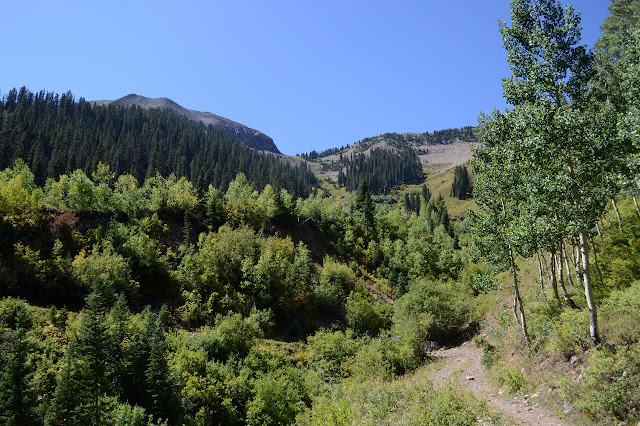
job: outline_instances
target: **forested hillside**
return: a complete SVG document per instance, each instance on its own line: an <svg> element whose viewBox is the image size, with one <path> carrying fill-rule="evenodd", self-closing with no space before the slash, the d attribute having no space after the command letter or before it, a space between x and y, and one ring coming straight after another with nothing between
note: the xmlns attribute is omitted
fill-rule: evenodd
<svg viewBox="0 0 640 426"><path fill-rule="evenodd" d="M303 199L268 185L259 192L240 173L223 193L211 185L200 189L184 178L154 176L139 187L133 175L116 176L102 163L90 177L79 169L39 187L27 165L19 161L0 173L1 236L0 247L0 287L5 298L0 304L0 344L2 420L12 424L146 424L148 417L173 424L265 424L298 422L315 425L329 409L347 420L356 414L341 413L340 405L357 396L371 380L387 381L419 366L428 354L427 339L453 344L477 325L469 301L456 300L462 294L472 295L473 287L455 282L465 268L465 258L442 198L425 202L420 216L402 209L400 205L375 206L366 185L344 201L326 194ZM437 418L474 418L484 411L470 396L451 394L427 396L435 404L433 412L384 413L429 422ZM393 398L406 398L412 410L425 400L417 387L393 391ZM356 386L335 400L345 380ZM468 405L463 412L447 412L451 403ZM377 392L391 398L391 389L381 386ZM381 413L365 412L361 413L375 420Z"/></svg>
<svg viewBox="0 0 640 426"><path fill-rule="evenodd" d="M116 100L109 100L89 101L95 105L108 105L112 104L121 105L127 107L135 105L144 108L154 108L171 111L181 115L185 116L196 123L201 123L207 126L211 125L216 129L230 135L240 142L252 148L262 151L267 151L279 154L281 153L270 137L254 129L249 128L241 124L220 116L211 113L192 110L185 108L173 101L167 98L150 98L134 94L131 94Z"/></svg>
<svg viewBox="0 0 640 426"><path fill-rule="evenodd" d="M389 146L398 149L412 148L419 151L427 149L427 145L451 144L457 142L477 142L477 128L468 126L460 128L436 130L432 132L418 133L386 133L378 136L365 138L351 145L343 146L340 148L331 148L318 152L314 150L308 153L297 154L303 158L310 161L316 160L340 154L344 156L349 156L353 153L366 151L372 148L383 146Z"/></svg>
<svg viewBox="0 0 640 426"><path fill-rule="evenodd" d="M424 178L424 169L437 165L437 169L431 169L441 173L448 169L468 162L472 155L471 150L477 143L477 129L468 126L457 129L447 129L423 133L387 133L374 137L366 138L346 147L328 149L321 152L312 151L308 154L304 153L299 156L315 165L320 178L339 187L344 187L348 192L358 188L361 182L366 181L374 194L388 194L391 190L400 188L404 185L419 184Z"/></svg>
<svg viewBox="0 0 640 426"><path fill-rule="evenodd" d="M441 137L478 138L471 170L463 164L437 179L426 179L412 147L390 146L380 151L372 145L352 156L333 150L323 159L334 165L348 191L328 185L309 191L312 180L305 168L292 168L174 115L132 107L93 107L70 96L14 91L3 100L2 131L3 167L0 178L0 423L12 425L407 424L465 425L517 423L498 405L526 404L526 413L545 405L550 414L535 421L574 424L633 424L640 418L640 208L637 201L640 115L640 1L614 0L594 52L580 45L580 15L571 7L552 0L512 0L510 24L499 24L512 74L502 81L509 109L481 115L481 128L442 132ZM157 170L136 156L135 142L147 147L150 160L159 140L175 144L184 161L172 151L162 151ZM438 360L441 352L460 354L473 344L477 359ZM476 389L471 364L494 382ZM386 137L401 144L405 136Z"/></svg>
<svg viewBox="0 0 640 426"><path fill-rule="evenodd" d="M77 102L71 93L59 95L42 91L34 94L23 87L19 90L13 89L0 101L0 167L6 168L19 158L32 168L37 183L43 185L47 177L54 178L63 173L71 173L78 167L90 175L100 162L108 164L116 175L131 174L140 182L159 173L165 177L171 174L186 177L195 182L201 179L207 184L211 183L217 188L225 189L238 172L243 172L252 183L262 188L268 183L275 187L285 188L296 195L307 196L316 182L315 176L301 164L296 166L281 161L277 158L251 149L211 125L205 127L173 112L154 108L144 109L135 105L126 107L116 105L94 106L81 98Z"/></svg>

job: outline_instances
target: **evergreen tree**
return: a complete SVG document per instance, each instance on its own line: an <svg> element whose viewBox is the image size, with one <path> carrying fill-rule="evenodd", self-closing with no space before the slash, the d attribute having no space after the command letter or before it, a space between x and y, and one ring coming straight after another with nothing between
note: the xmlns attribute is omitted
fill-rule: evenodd
<svg viewBox="0 0 640 426"><path fill-rule="evenodd" d="M354 206L356 211L361 215L364 224L367 228L369 232L375 232L375 205L369 192L367 181L362 181L357 193Z"/></svg>
<svg viewBox="0 0 640 426"><path fill-rule="evenodd" d="M25 307L22 305L17 309L15 330L8 333L8 355L4 363L0 377L0 419L3 424L19 426L26 425L38 424L34 411L36 404L35 393L30 384L33 373L28 363L28 355L33 349L34 344L26 335L31 322Z"/></svg>
<svg viewBox="0 0 640 426"><path fill-rule="evenodd" d="M640 2L633 0L611 0L608 9L610 13L601 26L602 32L594 47L595 54L594 68L598 71L592 83L595 96L602 102L611 102L620 110L625 110L629 100L625 95L623 88L625 77L624 57L628 48L635 45L636 41L634 34L640 27Z"/></svg>
<svg viewBox="0 0 640 426"><path fill-rule="evenodd" d="M415 151L409 148L398 151L378 149L372 149L369 156L362 153L352 155L350 159L345 159L346 167L339 172L338 179L339 185L345 186L348 191L357 190L363 181L367 181L369 191L373 194L384 194L400 184L417 184L425 178L420 160Z"/></svg>
<svg viewBox="0 0 640 426"><path fill-rule="evenodd" d="M461 165L455 167L454 172L454 179L452 185L451 192L451 196L461 200L465 200L470 198L471 196L472 187L467 167Z"/></svg>
<svg viewBox="0 0 640 426"><path fill-rule="evenodd" d="M112 350L112 342L105 326L103 308L97 294L92 292L87 298L86 307L82 315L77 335L69 344L65 357L65 362L56 387L53 404L53 409L50 415L49 421L54 424L87 424L98 425L106 423L107 407L105 406L104 397L112 394L111 376L113 367Z"/></svg>
<svg viewBox="0 0 640 426"><path fill-rule="evenodd" d="M427 203L430 201L431 197L431 192L429 188L426 184L423 184L422 187L421 192L423 201L426 203Z"/></svg>
<svg viewBox="0 0 640 426"><path fill-rule="evenodd" d="M406 213L410 213L412 210L412 205L411 200L409 194L405 192L403 196L403 201L404 209Z"/></svg>
<svg viewBox="0 0 640 426"><path fill-rule="evenodd" d="M412 195L411 201L412 209L415 213L419 215L420 211L420 195L416 193Z"/></svg>
<svg viewBox="0 0 640 426"><path fill-rule="evenodd" d="M136 405L144 407L148 407L147 394L146 372L149 364L150 352L150 332L154 318L148 306L140 315L142 326L131 334L129 343L124 354L124 365L121 371L122 376L119 381L126 384L121 391L121 399L132 405Z"/></svg>
<svg viewBox="0 0 640 426"><path fill-rule="evenodd" d="M165 339L165 333L163 325L163 319L159 315L155 320L150 323L149 338L150 351L149 354L149 362L145 374L146 381L147 405L149 411L160 418L164 419L168 419L171 423L175 422L180 411L178 402L175 391L175 386L171 378L167 359L168 351Z"/></svg>
<svg viewBox="0 0 640 426"><path fill-rule="evenodd" d="M122 395L124 390L128 385L126 379L127 375L125 369L126 369L124 345L130 335L129 330L129 322L131 317L131 313L128 307L124 294L121 293L112 308L109 315L110 319L113 324L113 337L114 347L113 351L114 369L114 387L117 394Z"/></svg>

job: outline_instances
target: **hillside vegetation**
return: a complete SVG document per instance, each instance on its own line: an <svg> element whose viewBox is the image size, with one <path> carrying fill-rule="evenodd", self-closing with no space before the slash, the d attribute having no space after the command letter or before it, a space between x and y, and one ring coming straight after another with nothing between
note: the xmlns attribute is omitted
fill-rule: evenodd
<svg viewBox="0 0 640 426"><path fill-rule="evenodd" d="M167 98L149 98L135 94L131 94L116 100L108 100L90 101L95 105L107 105L114 104L129 107L134 105L143 108L154 108L171 111L181 115L185 116L196 123L201 123L207 127L210 125L214 128L222 132L230 135L240 142L252 148L263 151L267 151L279 154L280 152L270 137L256 130L252 129L228 119L211 113L192 110L185 108L171 100Z"/></svg>
<svg viewBox="0 0 640 426"><path fill-rule="evenodd" d="M361 384L376 380L387 383L422 364L429 352L428 339L453 344L476 327L471 301L460 303L459 294L473 295L473 285L455 282L465 268L465 256L441 198L423 202L421 215L405 212L400 205L375 206L364 184L354 196L344 200L322 196L295 199L285 190L255 190L240 173L223 193L212 186L200 193L189 180L155 176L139 187L130 174L117 178L101 163L91 179L80 170L38 187L29 168L20 161L0 174L0 195L3 199L0 284L6 298L0 303L3 373L0 380L5 421L25 424L46 422L52 424L146 422L147 416L167 422L240 424L289 423L293 421L315 423L328 409L347 421L358 412L343 412L345 404L352 406L365 389ZM371 419L392 415L421 422L436 418L475 418L486 410L466 395L424 393L426 389L409 387L392 392L413 402L395 412L367 412ZM432 403L435 411L423 413L414 404ZM468 405L464 412L449 411L450 404ZM377 390L381 397L392 391L384 385Z"/></svg>
<svg viewBox="0 0 640 426"><path fill-rule="evenodd" d="M347 157L341 149L321 158L355 168L344 174L349 190L327 182L311 191L307 169L284 165L173 114L134 107L95 107L71 97L15 91L4 99L0 143L6 155L0 177L0 423L13 425L288 424L501 424L510 421L488 405L500 395L549 407L544 418L572 424L616 424L637 422L640 415L640 209L636 198L640 139L640 2L614 0L594 53L580 45L579 14L553 0L513 0L511 24L500 27L513 74L502 81L510 109L482 116L472 166L418 169L419 147L391 146L387 152L407 154L405 165L389 160L389 173L417 172L380 185L373 178L380 166L374 145ZM186 170L167 159L167 169L140 171L135 155L113 151L103 162L82 140L111 132L113 126L99 127L114 115L123 129L164 129L181 148L194 147ZM442 376L465 365L463 357L439 371L438 348L458 346L444 357L482 352L482 388L497 392L465 392L472 375L443 384ZM228 146L226 159L210 163L213 146ZM127 135L117 132L121 145L96 145L106 148L135 147ZM56 138L71 134L79 145L69 145ZM215 178L218 166L229 178ZM405 142L405 136L385 138Z"/></svg>
<svg viewBox="0 0 640 426"><path fill-rule="evenodd" d="M218 188L225 188L238 172L244 172L252 182L262 188L268 183L275 187L284 188L295 195L307 196L316 182L315 175L301 164L291 164L282 161L273 154L266 154L250 148L212 124L205 127L176 112L152 108L144 109L136 105L122 106L117 104L93 105L81 98L77 102L70 92L62 95L42 91L35 94L24 88L12 89L0 102L0 168L11 166L18 157L30 167L38 184L43 185L47 178L56 178L61 174L69 174L80 168L87 174L92 173L100 162L110 166L116 176L130 174L139 182L156 175L186 177L194 182L203 181L204 185L212 184Z"/></svg>
<svg viewBox="0 0 640 426"><path fill-rule="evenodd" d="M300 157L310 162L320 178L339 187L344 187L349 191L356 190L362 180L367 182L375 193L386 193L404 184L420 183L422 177L419 165L425 168L437 165L437 171L443 173L450 168L461 165L469 161L472 155L471 150L478 144L477 129L468 126L457 129L446 129L423 133L388 133L374 137L364 139L346 147L328 149L321 152L313 151L301 154Z"/></svg>

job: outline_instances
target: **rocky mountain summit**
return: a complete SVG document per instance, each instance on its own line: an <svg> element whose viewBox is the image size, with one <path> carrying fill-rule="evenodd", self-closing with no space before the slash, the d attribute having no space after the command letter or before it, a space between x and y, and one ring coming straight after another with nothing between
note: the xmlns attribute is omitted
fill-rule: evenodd
<svg viewBox="0 0 640 426"><path fill-rule="evenodd" d="M134 94L133 93L116 100L104 100L90 101L94 104L101 105L116 104L126 106L136 105L143 108L157 108L172 111L185 116L190 119L197 122L202 122L205 126L210 124L216 128L235 137L236 139L250 147L255 149L279 154L280 152L272 139L268 136L254 129L220 116L207 112L192 110L183 107L170 99L164 97L160 98L150 98Z"/></svg>

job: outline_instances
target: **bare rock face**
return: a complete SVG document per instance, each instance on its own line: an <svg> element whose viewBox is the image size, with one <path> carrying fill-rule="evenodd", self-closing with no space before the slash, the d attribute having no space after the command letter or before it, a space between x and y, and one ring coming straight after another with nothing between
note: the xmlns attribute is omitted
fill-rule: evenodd
<svg viewBox="0 0 640 426"><path fill-rule="evenodd" d="M95 105L99 105L118 104L126 107L134 105L144 108L156 108L172 111L185 116L190 119L196 122L201 122L206 126L210 125L234 137L239 141L254 149L276 153L280 153L276 145L270 137L258 131L223 117L218 116L209 112L204 112L187 109L168 98L150 98L134 94L133 93L116 100L105 100L91 101Z"/></svg>

